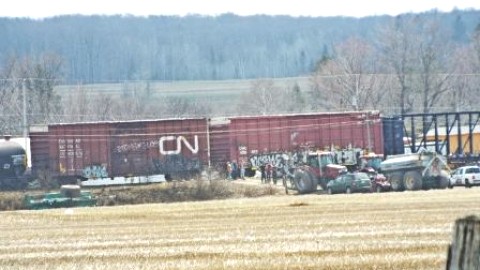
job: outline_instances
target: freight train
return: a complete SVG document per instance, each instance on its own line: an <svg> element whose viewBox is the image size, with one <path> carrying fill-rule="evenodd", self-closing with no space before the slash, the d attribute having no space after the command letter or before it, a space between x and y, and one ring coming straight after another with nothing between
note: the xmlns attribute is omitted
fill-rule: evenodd
<svg viewBox="0 0 480 270"><path fill-rule="evenodd" d="M0 143L0 190L12 189L25 188L28 180L24 177L25 172L27 168L27 155L25 149L19 144L15 142L10 140L10 136L5 136L5 140Z"/></svg>
<svg viewBox="0 0 480 270"><path fill-rule="evenodd" d="M358 112L342 112L218 118L192 118L104 122L53 124L40 127L32 127L30 131L31 171L33 178L41 177L55 179L62 184L80 181L86 186L159 182L192 177L211 170L224 171L226 162L245 163L255 167L265 160L273 161L278 168L286 165L288 159L308 149L362 149L381 154L392 154L403 150L403 125L396 125L395 119L381 117L378 111L362 111Z"/></svg>

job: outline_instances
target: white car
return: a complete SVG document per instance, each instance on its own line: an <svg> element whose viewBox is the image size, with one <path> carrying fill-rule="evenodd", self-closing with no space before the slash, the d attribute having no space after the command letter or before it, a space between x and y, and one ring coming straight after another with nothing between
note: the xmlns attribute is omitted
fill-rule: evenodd
<svg viewBox="0 0 480 270"><path fill-rule="evenodd" d="M458 168L452 172L450 179L450 187L457 186L461 186L470 187L474 185L480 185L480 167L478 166L464 166Z"/></svg>

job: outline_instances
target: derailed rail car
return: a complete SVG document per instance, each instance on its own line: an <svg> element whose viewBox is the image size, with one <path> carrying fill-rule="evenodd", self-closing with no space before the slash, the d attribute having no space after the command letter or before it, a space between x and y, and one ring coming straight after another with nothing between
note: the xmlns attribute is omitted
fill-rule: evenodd
<svg viewBox="0 0 480 270"><path fill-rule="evenodd" d="M133 121L86 123L60 124L48 125L42 130L38 130L30 132L32 155L32 170L35 175L42 177L56 178L62 183L69 183L83 180L86 185L101 185L139 183L169 180L173 178L187 178L202 171L208 160L207 143L208 124L205 118L188 118L184 119L172 119Z"/></svg>

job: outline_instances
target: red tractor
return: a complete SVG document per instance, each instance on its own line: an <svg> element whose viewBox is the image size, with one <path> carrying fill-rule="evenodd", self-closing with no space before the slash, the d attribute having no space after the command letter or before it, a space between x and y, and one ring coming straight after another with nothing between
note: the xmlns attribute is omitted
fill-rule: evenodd
<svg viewBox="0 0 480 270"><path fill-rule="evenodd" d="M335 164L335 153L328 151L318 151L314 152L309 152L303 155L303 160L301 160L300 165L296 166L290 178L291 181L296 190L301 194L313 192L317 191L317 186L320 185L324 191L325 190L328 182L347 170L346 166Z"/></svg>

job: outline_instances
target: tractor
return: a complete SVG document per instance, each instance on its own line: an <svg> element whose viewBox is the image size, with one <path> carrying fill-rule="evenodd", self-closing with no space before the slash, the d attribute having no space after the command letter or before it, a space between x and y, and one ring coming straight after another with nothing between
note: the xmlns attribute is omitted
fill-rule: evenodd
<svg viewBox="0 0 480 270"><path fill-rule="evenodd" d="M343 172L347 172L347 167L342 165L335 164L335 153L328 151L316 151L314 152L309 152L303 155L303 159L300 164L294 168L291 179L296 190L301 194L313 192L317 191L317 186L320 185L324 191L327 189L327 184L329 181L334 179Z"/></svg>

